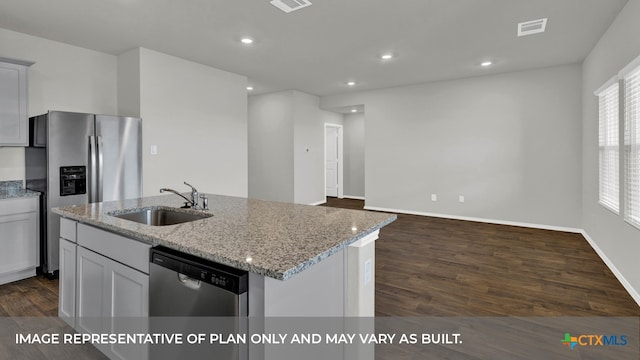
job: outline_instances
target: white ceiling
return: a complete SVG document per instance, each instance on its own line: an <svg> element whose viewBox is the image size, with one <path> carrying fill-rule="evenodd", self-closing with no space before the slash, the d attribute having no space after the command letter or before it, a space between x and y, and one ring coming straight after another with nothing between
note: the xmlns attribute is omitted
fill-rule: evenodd
<svg viewBox="0 0 640 360"><path fill-rule="evenodd" d="M324 95L513 71L582 61L628 0L312 0L312 6L287 14L269 4L269 0L1 0L0 5L0 27L116 55L132 48L141 46L246 76L255 88L254 93L294 89L317 95ZM549 19L546 33L517 38L516 23L545 17ZM379 60L378 55L390 50L398 56L387 63ZM255 43L250 46L240 44L239 39L245 35L253 36ZM488 68L480 68L479 63L489 58L496 64ZM344 84L350 79L359 83L351 88Z"/></svg>

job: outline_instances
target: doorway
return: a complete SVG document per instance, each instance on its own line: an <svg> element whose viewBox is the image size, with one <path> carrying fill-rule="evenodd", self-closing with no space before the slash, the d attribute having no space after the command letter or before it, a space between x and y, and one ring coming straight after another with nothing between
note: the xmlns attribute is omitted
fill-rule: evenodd
<svg viewBox="0 0 640 360"><path fill-rule="evenodd" d="M341 125L325 123L325 133L324 139L325 149L324 153L325 163L325 197L331 197L344 198L343 180L343 126Z"/></svg>

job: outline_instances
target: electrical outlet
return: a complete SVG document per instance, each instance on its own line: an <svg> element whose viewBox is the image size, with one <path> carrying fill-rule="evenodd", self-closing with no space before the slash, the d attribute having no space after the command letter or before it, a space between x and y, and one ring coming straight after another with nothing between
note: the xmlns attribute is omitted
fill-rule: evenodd
<svg viewBox="0 0 640 360"><path fill-rule="evenodd" d="M364 284L367 285L371 283L373 278L373 276L372 271L373 273L372 264L372 259L370 258L364 262Z"/></svg>
<svg viewBox="0 0 640 360"><path fill-rule="evenodd" d="M459 195L459 201L460 203L464 203L465 201L465 197L463 195Z"/></svg>
<svg viewBox="0 0 640 360"><path fill-rule="evenodd" d="M431 201L435 201L433 202L437 201L437 194L431 194Z"/></svg>

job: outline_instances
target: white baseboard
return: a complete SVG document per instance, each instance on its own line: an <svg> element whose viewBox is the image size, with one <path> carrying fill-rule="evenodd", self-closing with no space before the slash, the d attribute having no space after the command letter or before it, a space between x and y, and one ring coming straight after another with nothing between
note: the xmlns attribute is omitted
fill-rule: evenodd
<svg viewBox="0 0 640 360"><path fill-rule="evenodd" d="M540 229L577 233L583 233L582 229L558 226L509 221L472 217L452 215L433 213L405 210L368 206L365 206L364 209L369 210L398 213L433 217L468 221L515 226Z"/></svg>
<svg viewBox="0 0 640 360"><path fill-rule="evenodd" d="M310 203L309 205L315 206L325 204L326 202L326 200L321 200L323 201L313 202L315 203Z"/></svg>
<svg viewBox="0 0 640 360"><path fill-rule="evenodd" d="M365 200L365 197L363 196L355 196L345 195L342 197L348 199L361 200Z"/></svg>
<svg viewBox="0 0 640 360"><path fill-rule="evenodd" d="M613 263L586 232L587 231L582 230L581 233L582 235L598 255L612 272L622 285L636 302L640 307L640 294L626 279L623 275L616 267Z"/></svg>
<svg viewBox="0 0 640 360"><path fill-rule="evenodd" d="M24 279L31 277L36 276L36 270L35 266L31 266L25 269L17 270L12 270L12 272L0 275L0 285L5 284Z"/></svg>

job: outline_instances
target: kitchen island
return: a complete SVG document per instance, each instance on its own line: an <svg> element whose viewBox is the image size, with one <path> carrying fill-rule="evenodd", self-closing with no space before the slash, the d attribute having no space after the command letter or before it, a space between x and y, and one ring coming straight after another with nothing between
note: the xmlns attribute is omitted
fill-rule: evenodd
<svg viewBox="0 0 640 360"><path fill-rule="evenodd" d="M215 195L209 195L209 208L206 212L213 216L201 220L168 226L150 226L118 218L111 215L138 209L157 207L179 208L182 204L181 199L171 194L137 199L90 204L58 208L53 211L65 218L103 229L126 237L148 243L153 246L162 245L179 251L274 279L286 280L357 241L369 236L396 219L396 215L390 214L312 206Z"/></svg>
<svg viewBox="0 0 640 360"><path fill-rule="evenodd" d="M60 287L59 316L81 334L116 334L126 332L144 332L145 322L136 322L132 330L128 319L147 318L150 314L150 304L157 300L149 294L154 275L150 268L150 252L153 247L164 248L248 272L246 309L243 313L251 318L298 317L345 317L374 315L375 280L375 241L381 228L395 220L397 215L391 214L274 202L209 194L209 210L180 209L183 199L173 194L129 200L71 206L52 209L60 217ZM199 215L195 220L173 225L156 226L118 218L146 209L158 209ZM110 358L131 359L150 358L147 347L116 344L95 345ZM279 357L265 357L262 350L251 349L252 354L259 353L258 359Z"/></svg>

